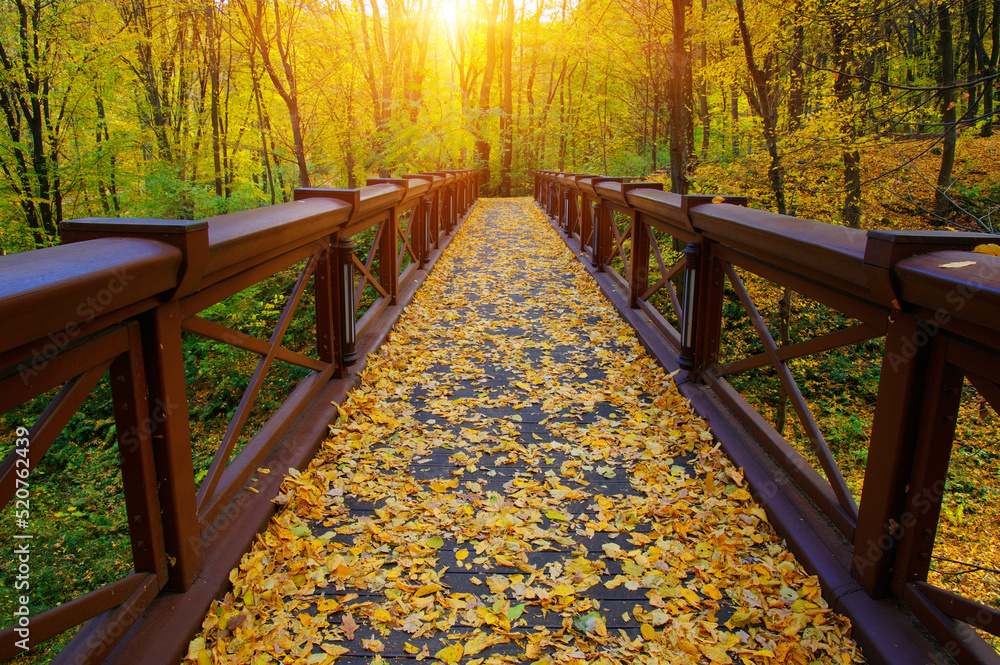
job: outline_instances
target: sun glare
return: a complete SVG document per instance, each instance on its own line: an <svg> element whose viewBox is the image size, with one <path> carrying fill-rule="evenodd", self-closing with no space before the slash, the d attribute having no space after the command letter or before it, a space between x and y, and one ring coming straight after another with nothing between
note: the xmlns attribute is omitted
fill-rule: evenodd
<svg viewBox="0 0 1000 665"><path fill-rule="evenodd" d="M458 4L459 0L443 0L439 6L440 17L449 31L455 30L457 26L459 18L459 11Z"/></svg>

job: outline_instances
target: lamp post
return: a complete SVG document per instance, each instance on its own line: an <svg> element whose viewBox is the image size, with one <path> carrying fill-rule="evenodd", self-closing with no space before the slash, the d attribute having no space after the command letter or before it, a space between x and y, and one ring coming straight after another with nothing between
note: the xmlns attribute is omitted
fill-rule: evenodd
<svg viewBox="0 0 1000 665"><path fill-rule="evenodd" d="M430 197L422 198L423 218L423 249L421 256L420 267L423 268L427 265L430 251L431 251L431 231L430 233L432 200Z"/></svg>
<svg viewBox="0 0 1000 665"><path fill-rule="evenodd" d="M694 348L696 331L698 279L698 270L701 258L701 243L693 242L686 245L682 252L685 258L684 288L683 299L681 346L681 354L678 360L680 367L690 373L694 371Z"/></svg>
<svg viewBox="0 0 1000 665"><path fill-rule="evenodd" d="M338 244L338 255L340 286L341 314L342 365L346 367L356 361L359 357L355 349L356 337L355 318L353 266L356 243L350 238L342 238Z"/></svg>

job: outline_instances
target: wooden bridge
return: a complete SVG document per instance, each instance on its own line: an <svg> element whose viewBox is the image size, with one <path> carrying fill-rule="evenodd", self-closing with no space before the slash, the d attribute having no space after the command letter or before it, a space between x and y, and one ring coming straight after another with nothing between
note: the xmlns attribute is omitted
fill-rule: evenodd
<svg viewBox="0 0 1000 665"><path fill-rule="evenodd" d="M442 662L853 662L998 662L985 634L1000 635L1000 612L981 598L965 598L926 582L964 380L997 408L1000 259L969 251L993 237L959 233L865 232L748 209L739 198L674 196L655 184L539 171L535 200L479 201L475 171L449 171L378 180L355 190L301 189L292 203L195 222L81 219L63 224L64 245L0 259L0 407L4 412L59 388L44 414L9 443L0 483L8 509L28 490L20 470L34 468L101 377L109 371L135 569L118 581L4 630L0 655L15 658L26 630L32 646L84 623L54 663L248 662L351 662L432 658ZM879 337L886 340L862 498L857 502L787 365L795 358ZM261 358L210 467L195 483L181 340L183 331L253 352ZM744 283L753 274L814 299L858 322L795 345L779 346ZM295 264L304 266L270 339L257 339L200 314L208 307ZM772 367L813 448L809 456L795 450L744 396L732 377L762 366ZM268 370L277 360L303 367L305 376L257 432L242 433ZM758 332L764 352L722 361L727 306L742 306ZM314 295L315 353L287 350L281 340L308 287Z"/></svg>

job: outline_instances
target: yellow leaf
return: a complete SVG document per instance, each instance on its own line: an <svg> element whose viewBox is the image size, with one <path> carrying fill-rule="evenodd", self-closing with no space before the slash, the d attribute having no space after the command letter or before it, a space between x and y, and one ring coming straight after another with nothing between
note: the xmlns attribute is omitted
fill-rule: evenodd
<svg viewBox="0 0 1000 665"><path fill-rule="evenodd" d="M742 488L738 488L729 495L731 499L739 501L743 501L750 500L751 496L749 492Z"/></svg>
<svg viewBox="0 0 1000 665"><path fill-rule="evenodd" d="M418 598L432 594L437 592L443 590L443 587L437 584L430 583L422 586L414 593L414 597Z"/></svg>
<svg viewBox="0 0 1000 665"><path fill-rule="evenodd" d="M464 648L462 644L456 643L442 649L438 651L434 656L448 665L450 665L459 662L464 654Z"/></svg>
<svg viewBox="0 0 1000 665"><path fill-rule="evenodd" d="M568 521L568 517L557 511L549 509L545 511L545 515L550 519L556 521L561 521L565 522Z"/></svg>
<svg viewBox="0 0 1000 665"><path fill-rule="evenodd" d="M328 654L334 657L334 659L338 658L343 655L349 653L349 649L338 645L324 643L320 645L321 649Z"/></svg>
<svg viewBox="0 0 1000 665"><path fill-rule="evenodd" d="M978 253L996 256L1000 257L1000 245L992 243L988 244L982 244L975 247L973 251Z"/></svg>
<svg viewBox="0 0 1000 665"><path fill-rule="evenodd" d="M481 632L475 634L472 638L467 641L464 646L464 655L474 655L479 653L485 649L495 645L510 642L507 637L493 633L487 633Z"/></svg>
<svg viewBox="0 0 1000 665"><path fill-rule="evenodd" d="M463 548L463 549L456 551L455 556L457 561L461 562L467 558L469 554L468 550Z"/></svg>
<svg viewBox="0 0 1000 665"><path fill-rule="evenodd" d="M967 267L974 265L976 265L976 261L958 261L938 265L942 268L953 269Z"/></svg>
<svg viewBox="0 0 1000 665"><path fill-rule="evenodd" d="M709 658L712 663L717 663L721 665L730 665L733 661L724 650L717 646L709 644L701 644L700 647L703 654Z"/></svg>
<svg viewBox="0 0 1000 665"><path fill-rule="evenodd" d="M722 203L725 201L725 197L721 196L716 196L712 198L712 203Z"/></svg>
<svg viewBox="0 0 1000 665"><path fill-rule="evenodd" d="M570 596L575 594L576 590L574 587L567 584L558 584L552 591L552 595L557 596Z"/></svg>
<svg viewBox="0 0 1000 665"><path fill-rule="evenodd" d="M374 639L362 639L362 645L364 649L377 653L384 651L384 644L380 640Z"/></svg>
<svg viewBox="0 0 1000 665"><path fill-rule="evenodd" d="M356 570L345 565L341 563L332 571L335 576L342 578L346 578L350 577L356 573Z"/></svg>
<svg viewBox="0 0 1000 665"><path fill-rule="evenodd" d="M723 596L721 592L714 586L710 584L706 584L702 589L702 591L705 595L714 600L721 600Z"/></svg>
<svg viewBox="0 0 1000 665"><path fill-rule="evenodd" d="M656 632L652 625L644 622L641 626L640 630L643 638L648 641L655 641L656 637Z"/></svg>
<svg viewBox="0 0 1000 665"><path fill-rule="evenodd" d="M206 641L205 637L198 637L191 641L188 649L187 658L193 660L197 659L200 653L204 652L206 649Z"/></svg>

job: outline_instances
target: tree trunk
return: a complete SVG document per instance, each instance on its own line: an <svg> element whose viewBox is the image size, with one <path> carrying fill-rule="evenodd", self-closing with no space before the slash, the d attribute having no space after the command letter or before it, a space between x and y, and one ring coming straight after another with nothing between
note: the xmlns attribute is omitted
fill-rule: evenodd
<svg viewBox="0 0 1000 665"><path fill-rule="evenodd" d="M215 196L221 197L223 192L221 148L219 109L220 78L219 51L221 44L216 35L214 0L211 0L205 7L207 34L208 66L211 86L210 97L210 109L212 128L212 138Z"/></svg>
<svg viewBox="0 0 1000 665"><path fill-rule="evenodd" d="M687 153L686 137L688 121L687 114L689 107L685 98L687 62L685 21L687 5L687 0L672 0L673 16L673 40L671 64L670 93L670 148L671 190L679 194L687 194L687 172L685 160Z"/></svg>
<svg viewBox="0 0 1000 665"><path fill-rule="evenodd" d="M934 211L936 218L932 223L941 225L953 208L947 192L951 184L956 148L956 125L955 94L953 86L955 77L954 48L950 10L946 0L939 0L937 7L937 14L939 29L940 81L942 88L942 120L945 130L942 146L942 156L935 194Z"/></svg>
<svg viewBox="0 0 1000 665"><path fill-rule="evenodd" d="M801 18L796 16L796 24L793 31L793 43L791 57L791 65L790 88L788 105L789 123L789 129L794 132L800 128L804 107L804 27L801 23ZM801 10L801 0L795 4L796 12Z"/></svg>
<svg viewBox="0 0 1000 665"><path fill-rule="evenodd" d="M512 85L512 65L513 33L515 17L515 9L513 0L507 0L506 7L507 14L504 32L504 54L503 73L504 77L503 88L504 99L502 135L503 151L501 172L500 195L508 198L511 194L511 175L513 144L513 108Z"/></svg>
<svg viewBox="0 0 1000 665"><path fill-rule="evenodd" d="M747 90L749 102L762 121L765 141L770 158L769 171L769 183L775 198L776 211L780 214L787 214L780 152L778 148L777 127L777 105L774 93L771 88L772 65L770 59L766 60L764 70L758 67L754 56L752 44L747 26L743 0L735 0L740 32L748 68L751 75L751 87Z"/></svg>
<svg viewBox="0 0 1000 665"><path fill-rule="evenodd" d="M707 77L705 73L707 69L708 61L708 49L706 39L703 37L700 48L701 52L701 66L699 90L699 108L702 127L701 156L703 160L707 158L710 139L710 123L711 119L709 113L707 89ZM701 19L704 22L708 9L708 0L702 0L701 5L702 12Z"/></svg>
<svg viewBox="0 0 1000 665"><path fill-rule="evenodd" d="M991 38L991 52L987 57L984 52L980 54L980 61L986 66L982 74L991 80L984 83L983 104L984 121L981 131L981 137L989 137L993 135L994 109L994 89L995 83L993 79L997 72L998 60L1000 53L1000 0L993 0L992 7ZM979 38L980 46L983 40Z"/></svg>
<svg viewBox="0 0 1000 665"><path fill-rule="evenodd" d="M854 71L852 66L854 58L852 25L843 20L837 20L833 27L832 41L837 73L834 85L835 95L845 118L841 127L844 143L842 153L844 178L845 196L842 212L845 225L855 229L860 228L861 209L860 154L855 144L856 136L856 124L852 105L854 88L852 84Z"/></svg>
<svg viewBox="0 0 1000 665"><path fill-rule="evenodd" d="M475 144L477 160L477 166L480 170L480 183L484 192L488 192L490 185L490 158L491 146L488 139L487 130L486 112L490 107L490 97L494 72L496 65L496 23L500 8L500 0L492 0L487 18L486 63L484 69L479 99L476 138Z"/></svg>

